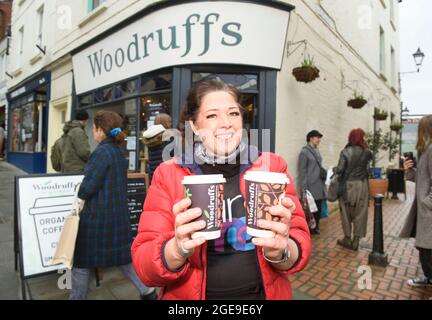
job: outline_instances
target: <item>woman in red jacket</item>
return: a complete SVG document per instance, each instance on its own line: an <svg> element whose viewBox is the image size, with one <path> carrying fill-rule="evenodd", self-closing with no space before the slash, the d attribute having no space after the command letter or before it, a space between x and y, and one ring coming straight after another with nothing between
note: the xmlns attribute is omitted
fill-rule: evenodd
<svg viewBox="0 0 432 320"><path fill-rule="evenodd" d="M252 238L246 234L245 184L243 175L250 170L286 173L290 181L285 160L272 153L259 153L257 149L242 141L243 122L242 109L239 103L239 93L236 88L217 80L205 80L195 84L190 90L180 123L193 130L198 142L191 144L193 152L163 163L156 169L146 199L140 221L138 234L132 246L133 261L136 272L147 286L162 287L159 299L291 299L291 287L288 276L303 269L306 265L311 251L311 241L307 224L293 184L288 185L286 195L281 204L269 209L275 221L259 220L258 227L274 231L275 238ZM229 214L231 222L223 222L221 238L207 241L203 238L192 239L191 234L205 227L204 223L194 220L201 215L201 208L190 208L191 201L185 198L181 182L185 175L222 174L226 180L224 187L225 212Z"/></svg>

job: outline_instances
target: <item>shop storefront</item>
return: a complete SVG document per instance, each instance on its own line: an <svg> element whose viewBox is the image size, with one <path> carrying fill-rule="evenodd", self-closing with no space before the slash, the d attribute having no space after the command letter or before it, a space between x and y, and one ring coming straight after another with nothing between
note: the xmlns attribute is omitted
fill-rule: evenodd
<svg viewBox="0 0 432 320"><path fill-rule="evenodd" d="M8 91L7 97L9 109L8 114L8 162L29 173L46 173L46 160L48 125L48 110L47 105L50 95L50 72L44 72L24 83Z"/></svg>
<svg viewBox="0 0 432 320"><path fill-rule="evenodd" d="M153 122L158 113L169 113L176 128L182 105L192 84L204 78L219 78L236 86L241 92L241 103L246 110L245 128L274 129L276 121L276 91L277 75L282 63L290 11L294 8L286 4L257 1L162 1L115 27L91 42L73 52L73 64L77 109L87 109L91 117L99 110L109 110L119 112L124 118L124 128L129 136L122 147L129 162L129 171L144 172L146 165L146 152L141 135ZM275 130L270 130L271 151L275 148ZM91 122L86 129L91 138Z"/></svg>

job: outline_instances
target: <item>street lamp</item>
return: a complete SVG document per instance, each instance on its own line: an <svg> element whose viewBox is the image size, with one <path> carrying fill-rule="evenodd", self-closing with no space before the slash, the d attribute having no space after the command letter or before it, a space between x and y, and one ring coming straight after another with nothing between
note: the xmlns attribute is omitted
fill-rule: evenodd
<svg viewBox="0 0 432 320"><path fill-rule="evenodd" d="M420 68L422 64L425 57L425 55L421 50L419 47L416 52L413 55L414 60L417 67L416 71L403 72L399 72L399 94L403 93L402 92L401 79L401 75L405 74L418 73L420 72ZM400 122L402 125L402 119L403 113L409 114L409 111L407 107L403 108L403 103L401 100L400 115ZM400 151L399 149L400 157L402 154L402 128L400 131Z"/></svg>
<svg viewBox="0 0 432 320"><path fill-rule="evenodd" d="M422 64L423 60L425 56L425 55L418 47L417 53L416 51L413 55L415 62L416 66L418 67L417 72L419 72L420 68L420 67Z"/></svg>
<svg viewBox="0 0 432 320"><path fill-rule="evenodd" d="M416 71L400 72L399 71L399 75L407 74L416 73L420 72L420 68L422 64L425 57L425 55L421 50L419 47L418 49L413 55L414 61L417 67L417 69Z"/></svg>

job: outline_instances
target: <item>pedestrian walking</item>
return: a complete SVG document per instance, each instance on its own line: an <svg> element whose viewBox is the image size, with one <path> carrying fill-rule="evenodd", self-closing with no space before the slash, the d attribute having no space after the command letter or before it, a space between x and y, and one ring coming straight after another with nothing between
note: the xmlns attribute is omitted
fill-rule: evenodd
<svg viewBox="0 0 432 320"><path fill-rule="evenodd" d="M420 263L424 274L416 278L408 280L409 285L415 287L432 287L432 115L428 115L421 119L418 126L418 134L416 147L418 159L417 168L414 168L414 164L413 159L404 159L404 167L406 174L406 179L416 183L415 192L415 197L402 231L400 235L403 238L415 237L415 245L419 252Z"/></svg>
<svg viewBox="0 0 432 320"><path fill-rule="evenodd" d="M163 135L166 130L172 128L172 121L171 117L167 114L163 113L164 114L158 114L155 119L154 125L147 129L143 134L143 142L148 148L148 156L149 166L148 170L150 183L151 183L154 172L159 165L159 164L163 162L163 151L166 146L171 142L169 141L163 141Z"/></svg>
<svg viewBox="0 0 432 320"><path fill-rule="evenodd" d="M318 147L323 136L318 130L312 130L306 135L307 145L303 147L299 155L298 163L299 171L299 178L298 176L299 185L302 197L305 196L306 191L309 191L312 195L316 203L317 211L313 212L315 223L315 228L311 229L311 234L320 234L320 229L319 225L321 217L321 213L323 204L326 200L326 188L325 183L327 175L327 171L322 167L322 157L319 151Z"/></svg>
<svg viewBox="0 0 432 320"><path fill-rule="evenodd" d="M337 240L337 243L347 249L358 250L360 239L366 236L367 229L368 209L368 167L373 155L365 141L365 131L360 129L353 129L349 134L348 143L340 154L338 165L335 169L335 174L339 175L341 183L343 187L343 193L339 200L340 214L344 238Z"/></svg>
<svg viewBox="0 0 432 320"><path fill-rule="evenodd" d="M73 120L66 122L63 128L63 135L56 141L51 150L51 161L53 168L57 171L67 173L82 173L90 157L90 148L88 136L85 131L85 127L89 117L87 111L83 110L79 110L75 116L75 120Z"/></svg>
<svg viewBox="0 0 432 320"><path fill-rule="evenodd" d="M88 164L84 170L85 176L80 186L78 197L86 201L80 216L80 220L74 256L72 272L72 290L70 296L70 300L86 299L88 291L90 270L97 267L109 267L118 266L137 288L142 299L154 299L156 296L153 288L147 288L138 278L131 263L131 255L130 248L132 241L132 236L127 205L127 176L128 164L119 147L124 141L126 134L121 130L122 119L118 114L110 111L100 111L95 115L93 129L93 137L98 146L92 154Z"/></svg>
<svg viewBox="0 0 432 320"><path fill-rule="evenodd" d="M188 94L186 106L182 110L180 128L190 127L199 138L196 144L187 140L187 150L194 150L191 154L185 153L180 157L161 164L154 173L152 185L149 189L140 221L138 234L132 246L132 252L135 269L145 284L164 286L159 299L185 299L189 300L238 299L258 300L267 299L291 299L292 295L288 275L298 272L306 266L311 252L311 242L307 224L293 184L288 185L285 197L280 205L271 207L271 214L278 217L278 221L259 220L258 226L272 231L277 235L273 238L250 238L245 234L246 196L244 175L249 171L260 170L287 174L287 165L281 157L271 153L259 154L257 149L242 141L243 111L239 103L240 94L236 88L219 80L211 79L195 83ZM222 225L222 238L207 241L204 237L190 238L193 232L203 229L204 225L194 219L203 213L200 208L190 208L192 202L185 197L182 181L186 175L221 174L225 177L224 191L225 209L233 213L233 225L227 222ZM246 160L241 164L240 159Z"/></svg>

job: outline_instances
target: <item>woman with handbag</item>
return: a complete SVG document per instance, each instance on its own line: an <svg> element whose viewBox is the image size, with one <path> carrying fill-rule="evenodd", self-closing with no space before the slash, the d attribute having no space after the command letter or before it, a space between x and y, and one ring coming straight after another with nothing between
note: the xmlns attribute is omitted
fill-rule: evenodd
<svg viewBox="0 0 432 320"><path fill-rule="evenodd" d="M418 126L418 140L416 146L418 158L417 170L414 167L414 163L413 159L404 159L404 168L406 172L406 179L410 181L416 182L415 193L415 198L400 236L403 238L415 237L415 245L419 252L420 263L424 274L416 278L408 280L408 285L415 287L432 287L432 190L432 115L428 115L421 119Z"/></svg>
<svg viewBox="0 0 432 320"><path fill-rule="evenodd" d="M338 244L347 249L358 250L360 238L365 237L367 229L368 207L368 167L373 155L365 141L365 132L360 129L354 129L350 132L347 146L341 151L338 165L335 170L335 174L339 176L340 182L342 189L340 193L339 202L340 212L344 238L336 241Z"/></svg>
<svg viewBox="0 0 432 320"><path fill-rule="evenodd" d="M155 299L156 295L153 288L147 288L139 279L135 273L131 261L130 247L132 242L132 237L127 205L127 162L118 146L124 142L125 134L121 129L123 121L119 114L109 111L98 111L94 117L93 134L94 139L98 145L92 154L88 163L84 170L85 176L81 184L78 194L79 198L86 201L80 215L80 220L74 255L72 274L72 288L69 300L85 300L88 292L90 270L99 267L109 267L118 266L126 276L131 280L138 290L142 299Z"/></svg>
<svg viewBox="0 0 432 320"><path fill-rule="evenodd" d="M322 157L318 148L323 136L318 130L312 130L306 135L307 145L303 147L299 155L298 163L299 175L298 180L302 196L306 194L306 191L309 191L314 199L316 204L317 210L312 212L315 222L314 227L310 229L311 234L319 235L321 231L319 227L323 203L326 201L327 193L325 183L327 175L327 171L322 166Z"/></svg>

